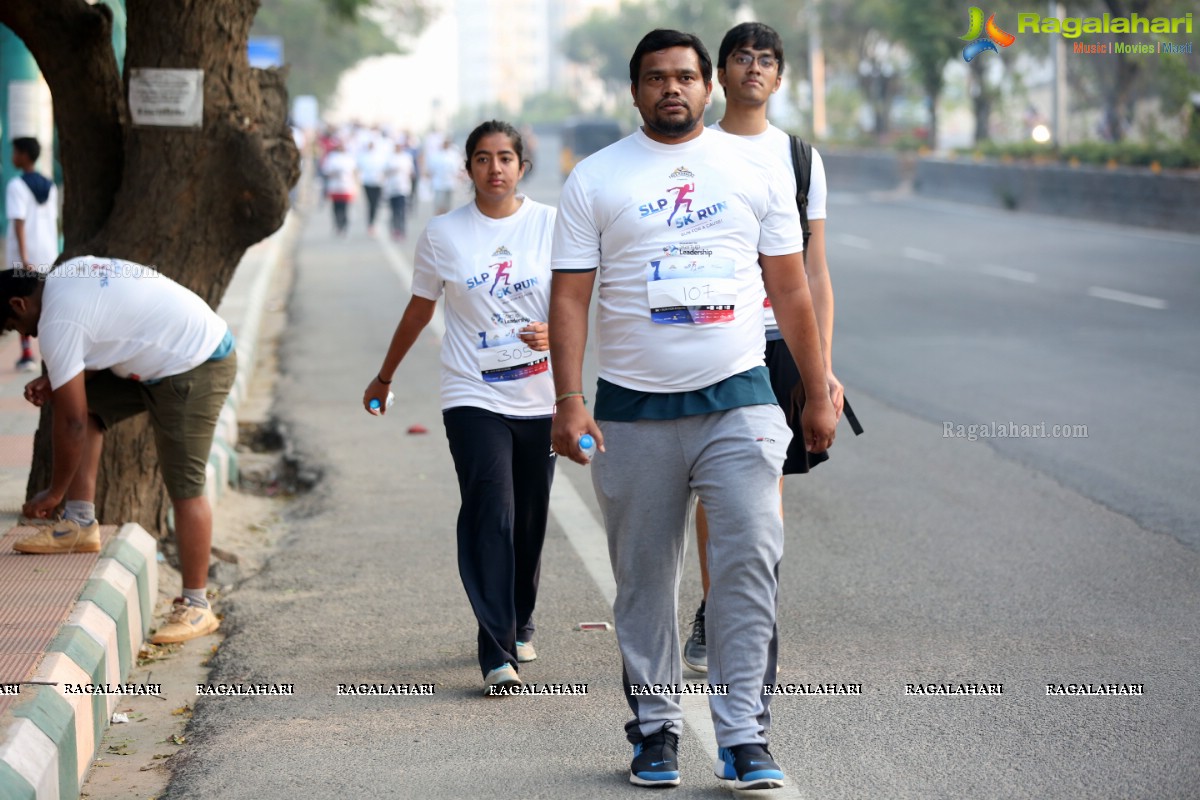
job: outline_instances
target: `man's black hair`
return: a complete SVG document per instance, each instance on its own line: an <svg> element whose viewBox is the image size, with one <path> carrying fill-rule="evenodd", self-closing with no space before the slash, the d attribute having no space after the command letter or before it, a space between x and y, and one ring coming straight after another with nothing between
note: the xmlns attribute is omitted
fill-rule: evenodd
<svg viewBox="0 0 1200 800"><path fill-rule="evenodd" d="M36 290L44 276L40 273L32 270L9 268L0 271L0 331L5 327L12 312L10 301L13 298L31 296Z"/></svg>
<svg viewBox="0 0 1200 800"><path fill-rule="evenodd" d="M41 147L37 139L33 137L20 137L12 139L12 147L14 151L20 152L28 156L31 162L36 162L40 156L41 152Z"/></svg>
<svg viewBox="0 0 1200 800"><path fill-rule="evenodd" d="M631 84L635 86L638 84L643 56L647 53L655 52L673 47L687 47L693 49L699 58L702 76L705 83L711 83L713 70L711 58L702 41L696 35L669 29L655 29L644 36L635 49L629 63Z"/></svg>
<svg viewBox="0 0 1200 800"><path fill-rule="evenodd" d="M759 22L744 22L730 29L725 35L720 45L718 55L718 68L726 68L728 59L735 50L746 47L758 50L771 50L778 63L778 74L782 75L784 68L784 57L782 40L779 34L771 27Z"/></svg>

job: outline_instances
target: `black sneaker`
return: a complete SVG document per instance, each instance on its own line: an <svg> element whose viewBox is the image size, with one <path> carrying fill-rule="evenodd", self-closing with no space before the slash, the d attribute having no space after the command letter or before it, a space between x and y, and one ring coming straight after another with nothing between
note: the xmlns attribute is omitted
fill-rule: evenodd
<svg viewBox="0 0 1200 800"><path fill-rule="evenodd" d="M677 756L679 735L670 730L675 724L667 721L658 732L646 736L639 742L634 745L634 756L630 768L630 782L635 785L651 787L669 787L679 785L680 781Z"/></svg>
<svg viewBox="0 0 1200 800"><path fill-rule="evenodd" d="M783 786L784 774L771 756L766 745L755 743L723 748L719 748L714 770L716 777L729 788L741 790L752 790L776 788Z"/></svg>
<svg viewBox="0 0 1200 800"><path fill-rule="evenodd" d="M702 601L696 613L693 623L692 633L685 642L682 655L682 660L687 667L699 673L708 674L705 623L705 601Z"/></svg>

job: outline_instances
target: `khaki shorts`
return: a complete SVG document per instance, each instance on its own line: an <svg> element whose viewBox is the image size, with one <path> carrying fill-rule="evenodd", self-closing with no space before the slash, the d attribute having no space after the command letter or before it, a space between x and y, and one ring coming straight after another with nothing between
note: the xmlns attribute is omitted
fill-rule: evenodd
<svg viewBox="0 0 1200 800"><path fill-rule="evenodd" d="M123 420L144 412L149 412L155 440L160 470L169 495L174 500L194 498L204 494L207 467L218 418L236 378L237 365L235 352L231 352L223 360L206 362L189 371L148 384L118 377L109 370L94 373L85 381L89 413L97 418L105 430Z"/></svg>

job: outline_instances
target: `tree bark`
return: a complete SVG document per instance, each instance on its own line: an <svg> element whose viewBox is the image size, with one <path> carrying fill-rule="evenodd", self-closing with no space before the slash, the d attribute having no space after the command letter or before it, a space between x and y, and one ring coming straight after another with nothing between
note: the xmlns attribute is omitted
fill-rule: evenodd
<svg viewBox="0 0 1200 800"><path fill-rule="evenodd" d="M883 143L889 130L890 104L889 87L890 77L882 74L878 63L871 62L871 71L858 77L858 89L872 111L871 134L878 143Z"/></svg>
<svg viewBox="0 0 1200 800"><path fill-rule="evenodd" d="M931 150L937 150L939 128L938 111L938 104L941 88L940 81L935 84L929 82L925 83L927 109L929 125L926 135L926 146Z"/></svg>
<svg viewBox="0 0 1200 800"><path fill-rule="evenodd" d="M1124 53L1113 57L1114 64L1113 69L1114 75L1112 89L1105 94L1104 109L1104 127L1108 140L1114 142L1122 142L1128 133L1128 123L1134 119L1134 87L1142 71L1141 61L1136 57Z"/></svg>
<svg viewBox="0 0 1200 800"><path fill-rule="evenodd" d="M111 19L107 9L77 0L7 0L0 15L34 53L50 87L60 136L64 182L64 257L88 254L123 258L154 267L217 306L246 248L279 229L288 209L288 191L299 177L298 155L287 122L286 91L281 73L249 68L246 45L258 0L127 0L126 82L117 72L110 41ZM117 425L107 433L96 500L98 516L106 522L136 521L162 537L169 505L159 476L151 432L144 416ZM142 68L200 68L204 74L203 125L198 129L135 127L130 122L125 98L130 70ZM49 412L44 412L36 439L28 495L48 485L51 465Z"/></svg>
<svg viewBox="0 0 1200 800"><path fill-rule="evenodd" d="M990 140L990 116L996 92L986 81L986 70L982 59L977 58L969 64L971 80L970 90L972 107L974 119L974 143L979 144Z"/></svg>
<svg viewBox="0 0 1200 800"><path fill-rule="evenodd" d="M127 121L126 104L122 81L111 45L112 13L106 5L90 5L82 0L46 0L39 2L0 2L0 22L10 27L32 53L51 90L64 179L62 222L67 258L73 245L94 236L108 219L122 176L124 128Z"/></svg>
<svg viewBox="0 0 1200 800"><path fill-rule="evenodd" d="M1104 125L1106 138L1113 142L1121 142L1129 132L1127 122L1134 118L1134 87L1142 73L1143 55L1117 54L1108 59L1113 62L1113 81L1104 97ZM1127 17L1135 13L1143 17L1150 16L1150 0L1105 0L1104 4L1112 15Z"/></svg>

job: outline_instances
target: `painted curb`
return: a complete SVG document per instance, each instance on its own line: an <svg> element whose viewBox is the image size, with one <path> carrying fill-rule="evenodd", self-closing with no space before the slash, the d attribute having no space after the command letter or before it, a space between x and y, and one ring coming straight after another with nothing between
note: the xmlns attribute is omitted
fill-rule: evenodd
<svg viewBox="0 0 1200 800"><path fill-rule="evenodd" d="M150 615L157 593L156 541L137 524L124 524L108 542L67 620L45 653L30 683L21 685L20 701L0 722L0 799L73 800L78 794L119 696L75 691L75 684L119 684L131 668L148 630Z"/></svg>

